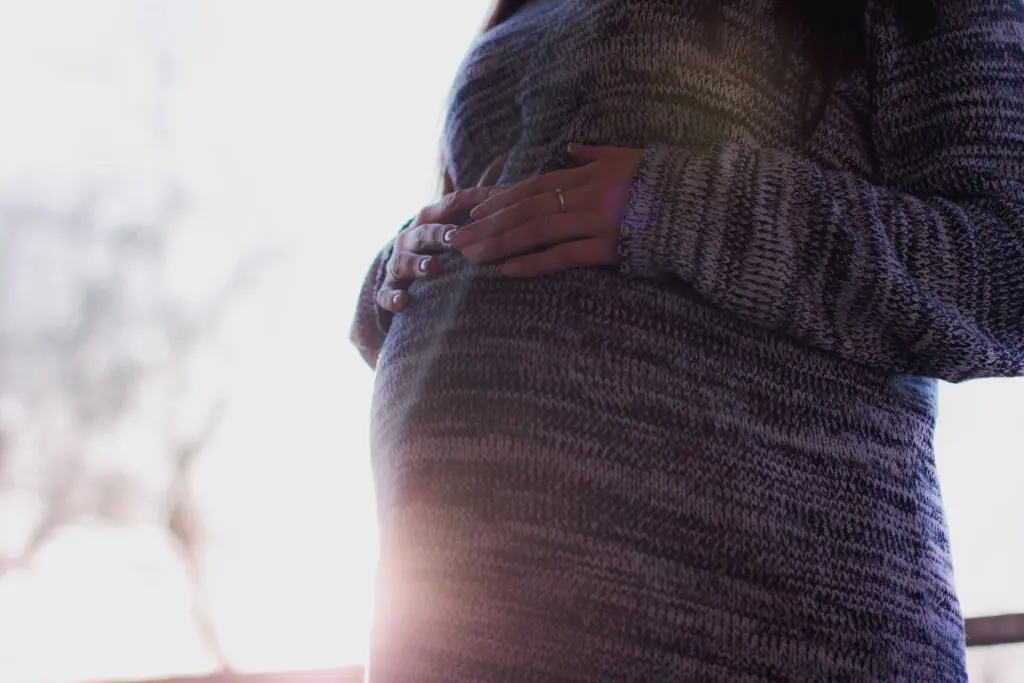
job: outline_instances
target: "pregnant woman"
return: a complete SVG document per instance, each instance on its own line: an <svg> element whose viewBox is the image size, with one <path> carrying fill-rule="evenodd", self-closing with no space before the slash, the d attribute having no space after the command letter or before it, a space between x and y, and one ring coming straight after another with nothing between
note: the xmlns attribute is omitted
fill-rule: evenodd
<svg viewBox="0 0 1024 683"><path fill-rule="evenodd" d="M1024 375L1024 8L1016 0L538 0L500 2L456 77L445 127L445 198L420 212L373 264L362 292L352 338L376 373L371 444L382 538L370 672L373 683L700 681L965 681L964 637L932 448L938 380Z"/></svg>

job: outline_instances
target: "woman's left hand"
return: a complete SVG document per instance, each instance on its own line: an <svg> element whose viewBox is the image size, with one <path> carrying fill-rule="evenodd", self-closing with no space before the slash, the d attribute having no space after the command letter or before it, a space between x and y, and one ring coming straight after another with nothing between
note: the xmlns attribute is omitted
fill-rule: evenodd
<svg viewBox="0 0 1024 683"><path fill-rule="evenodd" d="M617 263L620 224L629 200L630 189L644 154L644 149L587 146L573 143L569 147L569 157L583 165L538 176L492 194L470 213L473 222L458 230L451 240L451 246L461 251L468 260L480 264L512 257L501 266L504 274L517 277L530 277L582 266L611 265Z"/></svg>

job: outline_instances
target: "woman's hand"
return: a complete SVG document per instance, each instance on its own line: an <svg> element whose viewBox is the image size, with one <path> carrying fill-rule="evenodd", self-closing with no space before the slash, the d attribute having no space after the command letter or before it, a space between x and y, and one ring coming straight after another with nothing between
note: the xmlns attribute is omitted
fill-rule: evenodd
<svg viewBox="0 0 1024 683"><path fill-rule="evenodd" d="M450 241L459 224L469 219L470 211L488 197L489 192L499 189L492 186L499 176L508 155L502 155L494 160L483 174L477 187L460 190L450 193L437 202L422 209L412 223L394 238L391 255L386 265L386 277L377 294L377 305L393 313L403 310L409 303L408 285L416 279L427 278L435 274L438 268L436 255L452 248Z"/></svg>
<svg viewBox="0 0 1024 683"><path fill-rule="evenodd" d="M476 263L489 263L509 257L502 267L502 272L510 276L529 277L581 266L611 265L617 262L621 220L628 204L630 189L644 154L644 150L618 147L598 147L570 144L569 157L585 165L546 174L527 180L485 200L470 213L473 222L452 235L451 246L460 250L467 259Z"/></svg>

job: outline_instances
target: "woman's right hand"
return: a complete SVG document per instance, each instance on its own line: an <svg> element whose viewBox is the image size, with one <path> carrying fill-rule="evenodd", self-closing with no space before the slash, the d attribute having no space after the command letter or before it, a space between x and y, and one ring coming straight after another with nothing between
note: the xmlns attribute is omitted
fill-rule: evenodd
<svg viewBox="0 0 1024 683"><path fill-rule="evenodd" d="M469 220L469 212L486 198L495 189L492 185L500 175L507 155L503 155L494 160L484 173L478 186L448 193L437 202L423 208L410 225L399 233L394 239L390 257L386 265L386 277L377 294L377 303L380 307L393 313L398 313L409 304L408 285L415 280L430 277L438 271L437 254L451 249L449 241L459 224Z"/></svg>

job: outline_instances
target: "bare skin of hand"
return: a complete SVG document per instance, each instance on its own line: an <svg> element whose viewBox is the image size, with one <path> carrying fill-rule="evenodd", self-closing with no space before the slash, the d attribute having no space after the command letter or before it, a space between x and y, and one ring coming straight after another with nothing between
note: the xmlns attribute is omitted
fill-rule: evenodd
<svg viewBox="0 0 1024 683"><path fill-rule="evenodd" d="M622 218L628 205L630 189L644 155L644 150L618 147L601 147L571 144L568 153L577 166L531 178L485 200L469 213L473 221L452 235L451 246L460 250L465 258L477 264L491 263L506 259L502 266L504 275L516 277L532 277L576 267L611 265L617 263Z"/></svg>
<svg viewBox="0 0 1024 683"><path fill-rule="evenodd" d="M412 223L394 238L394 247L386 267L387 276L377 294L377 305L393 313L398 313L409 305L408 287L414 280L432 277L438 270L436 255L452 249L451 238L456 232L458 224L469 219L471 210L485 200L492 191L501 189L493 186L502 171L507 155L502 155L494 160L485 171L476 187L459 190L448 194L435 203L423 208Z"/></svg>

